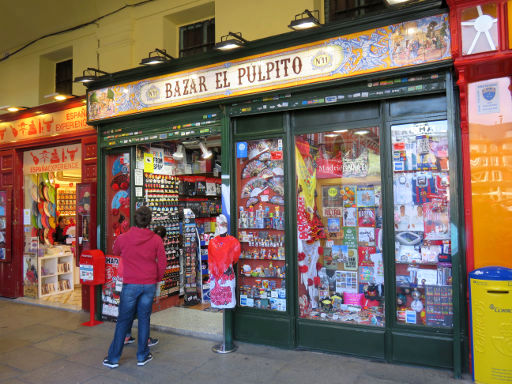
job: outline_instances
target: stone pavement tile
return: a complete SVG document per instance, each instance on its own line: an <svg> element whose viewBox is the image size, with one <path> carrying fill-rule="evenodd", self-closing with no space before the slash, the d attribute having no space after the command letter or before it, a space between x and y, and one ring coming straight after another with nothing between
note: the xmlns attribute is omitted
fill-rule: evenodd
<svg viewBox="0 0 512 384"><path fill-rule="evenodd" d="M165 383L173 383L173 376L181 377L183 372L178 371L168 362L159 360L155 358L145 366L140 367L136 365L136 359L135 357L127 359L124 355L121 359L119 368L111 369L107 367L102 367L102 374L107 377L119 380L124 383L128 384L137 383L156 383L160 384Z"/></svg>
<svg viewBox="0 0 512 384"><path fill-rule="evenodd" d="M308 352L304 355L284 365L272 378L272 382L279 382L283 384L291 383L296 384L308 383L323 384L329 384L333 383L340 384L353 384L360 373L359 369L354 370L346 367L341 361L333 362L333 359L328 359L324 362L314 361L310 361ZM370 384L371 382L366 383Z"/></svg>
<svg viewBox="0 0 512 384"><path fill-rule="evenodd" d="M67 355L71 355L86 350L100 347L107 348L109 341L103 338L97 337L92 337L72 332L68 332L63 334L42 342L34 344L35 347L56 353Z"/></svg>
<svg viewBox="0 0 512 384"><path fill-rule="evenodd" d="M453 379L453 372L449 370L436 369L425 367L421 367L406 365L379 363L372 362L364 369L364 374L370 377L382 380L387 380L393 382L401 382L409 384L417 384L456 383L462 384L463 381Z"/></svg>
<svg viewBox="0 0 512 384"><path fill-rule="evenodd" d="M62 334L67 331L65 330L48 325L42 324L33 324L12 331L10 334L14 337L27 341L34 343L40 342L57 336Z"/></svg>
<svg viewBox="0 0 512 384"><path fill-rule="evenodd" d="M60 384L81 383L91 379L103 373L101 368L94 368L64 360L59 360L50 363L40 368L20 376L19 379L28 383L41 384Z"/></svg>
<svg viewBox="0 0 512 384"><path fill-rule="evenodd" d="M0 382L4 381L5 380L10 380L20 374L20 371L17 370L13 368L3 364L0 364Z"/></svg>
<svg viewBox="0 0 512 384"><path fill-rule="evenodd" d="M26 382L21 381L17 379L12 379L12 378L5 381L0 380L0 384L26 384Z"/></svg>
<svg viewBox="0 0 512 384"><path fill-rule="evenodd" d="M104 337L108 339L113 338L115 327L115 323L105 322L102 324L91 327L81 325L73 330L74 332L90 336L95 336Z"/></svg>
<svg viewBox="0 0 512 384"><path fill-rule="evenodd" d="M210 360L214 358L213 352L203 350L192 353L184 353L179 351L178 349L170 351L161 351L158 345L151 349L154 359L155 364L163 364L171 367L178 372L185 374L195 370L205 364Z"/></svg>
<svg viewBox="0 0 512 384"><path fill-rule="evenodd" d="M175 384L264 384L273 384L276 382L270 381L264 381L258 380L254 381L251 379L246 377L238 371L230 372L225 372L222 374L216 374L214 375L202 372L194 371L184 376L174 378L168 382ZM313 382L308 384L314 384Z"/></svg>
<svg viewBox="0 0 512 384"><path fill-rule="evenodd" d="M103 359L107 356L108 349L101 347L94 347L85 351L80 351L66 356L65 360L77 363L96 368L105 368L102 364ZM125 348L123 352L123 359L129 358L135 361L135 352L131 353Z"/></svg>
<svg viewBox="0 0 512 384"><path fill-rule="evenodd" d="M116 378L107 376L102 374L91 379L83 382L85 384L125 384L126 382ZM162 384L164 383L159 383Z"/></svg>
<svg viewBox="0 0 512 384"><path fill-rule="evenodd" d="M235 374L238 378L239 382L271 382L276 372L283 368L284 362L263 357L246 355L238 352L229 354L215 354L214 357L194 371L215 376L230 374Z"/></svg>
<svg viewBox="0 0 512 384"><path fill-rule="evenodd" d="M0 354L7 352L9 352L22 347L29 345L29 342L9 335L10 336L2 336L2 338L0 344Z"/></svg>
<svg viewBox="0 0 512 384"><path fill-rule="evenodd" d="M62 358L63 355L35 348L30 345L6 353L0 354L0 360L4 364L18 369L25 372L39 368L51 362Z"/></svg>
<svg viewBox="0 0 512 384"><path fill-rule="evenodd" d="M52 325L52 326L69 330L74 330L81 327L81 324L89 320L89 315L85 313L76 313L58 310L53 311L59 314L50 320L52 321L48 323Z"/></svg>

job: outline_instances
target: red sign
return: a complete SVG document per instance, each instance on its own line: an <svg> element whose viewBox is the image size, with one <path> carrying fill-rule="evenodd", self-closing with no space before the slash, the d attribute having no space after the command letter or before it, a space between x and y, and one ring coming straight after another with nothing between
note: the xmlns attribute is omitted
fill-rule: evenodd
<svg viewBox="0 0 512 384"><path fill-rule="evenodd" d="M75 144L73 145L67 145L36 150L31 150L24 152L23 164L23 170L25 174L34 174L46 172L53 172L69 170L77 170L81 169L81 144Z"/></svg>
<svg viewBox="0 0 512 384"><path fill-rule="evenodd" d="M40 115L24 119L17 120L9 122L0 123L0 144L44 137L53 136L83 130L90 130L94 129L86 124L86 106L82 106L53 113Z"/></svg>

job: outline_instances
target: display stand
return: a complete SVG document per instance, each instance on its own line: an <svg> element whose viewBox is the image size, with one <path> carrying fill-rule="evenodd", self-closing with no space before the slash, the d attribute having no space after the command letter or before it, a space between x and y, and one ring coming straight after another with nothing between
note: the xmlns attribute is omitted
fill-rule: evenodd
<svg viewBox="0 0 512 384"><path fill-rule="evenodd" d="M223 335L223 340L221 343L217 344L212 347L212 351L216 353L222 354L226 354L237 351L237 346L233 343L231 341L231 345L226 345L226 328L225 324L226 316L226 309L225 309L223 310L222 311L223 330L222 337Z"/></svg>
<svg viewBox="0 0 512 384"><path fill-rule="evenodd" d="M90 304L89 308L90 316L90 320L81 324L83 326L88 326L90 327L98 325L104 323L101 321L95 320L95 313L96 309L95 296L96 298L95 291L95 285L89 285L90 293L89 291Z"/></svg>

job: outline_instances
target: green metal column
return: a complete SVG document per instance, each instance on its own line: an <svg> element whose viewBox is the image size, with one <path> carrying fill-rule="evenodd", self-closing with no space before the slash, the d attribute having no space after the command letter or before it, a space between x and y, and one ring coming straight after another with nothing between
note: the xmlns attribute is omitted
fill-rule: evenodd
<svg viewBox="0 0 512 384"><path fill-rule="evenodd" d="M230 131L230 119L226 108L222 108L221 127L221 146L222 150L221 157L221 163L222 170L221 174L222 184L222 197L223 211L227 216L228 222L230 225L230 233L233 233L233 229L235 224L234 219L232 219L231 198L232 197L230 180L232 155L232 143ZM233 310L224 310L224 315L223 319L224 323L224 343L226 351L234 348L233 339L233 318L234 320ZM229 190L230 192L227 197L224 192Z"/></svg>

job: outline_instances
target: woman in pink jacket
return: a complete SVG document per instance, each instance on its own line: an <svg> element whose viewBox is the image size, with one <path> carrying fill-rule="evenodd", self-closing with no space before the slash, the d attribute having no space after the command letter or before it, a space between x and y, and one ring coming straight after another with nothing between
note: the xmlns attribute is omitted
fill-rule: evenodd
<svg viewBox="0 0 512 384"><path fill-rule="evenodd" d="M162 238L147 228L152 218L151 210L147 207L140 207L134 214L135 227L131 227L126 233L120 235L114 243L113 254L121 256L123 267L123 287L121 293L118 317L114 337L109 349L108 356L103 360L103 365L113 368L118 367L124 344L125 337L131 326L133 317L137 312L138 322L138 336L137 365L143 366L153 359L149 351L148 342L152 305L157 283L162 280L166 266L166 257Z"/></svg>

